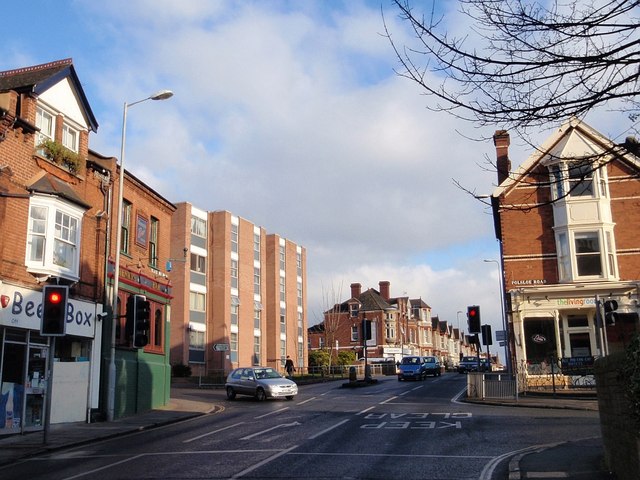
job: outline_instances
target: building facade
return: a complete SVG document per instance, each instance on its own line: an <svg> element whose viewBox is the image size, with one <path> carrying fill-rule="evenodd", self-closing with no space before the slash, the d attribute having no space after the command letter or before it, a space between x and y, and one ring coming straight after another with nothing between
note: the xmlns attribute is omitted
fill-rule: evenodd
<svg viewBox="0 0 640 480"><path fill-rule="evenodd" d="M640 214L637 204L640 199L639 159L628 147L615 144L581 121L571 120L565 124L513 173L508 155L509 137L507 131L497 131L493 138L496 147L499 185L492 195L496 235L500 242L510 347L513 365L532 379L554 368L561 370L570 382L572 369L589 368L595 358L623 348L638 327L638 284L640 276L640 224L635 220ZM606 308L617 307L613 315L604 313Z"/></svg>
<svg viewBox="0 0 640 480"><path fill-rule="evenodd" d="M172 243L173 266L171 276L174 287L180 290L183 301L176 298L172 327L172 363L190 365L193 374L222 379L233 368L243 365L265 365L282 369L287 354L299 365L306 365L306 252L304 248L275 234L267 234L265 229L227 211L204 212L187 203L180 203L173 220ZM186 261L178 260L183 253L187 255Z"/></svg>
<svg viewBox="0 0 640 480"><path fill-rule="evenodd" d="M58 423L87 420L89 410L99 407L99 362L101 326L98 316L103 311L106 231L105 206L108 202L105 186L108 182L113 162L89 158L88 137L98 126L70 59L0 73L0 274L0 434L42 429L46 421ZM46 284L68 286L69 293L64 335L54 337L41 335L43 288ZM48 394L51 398L50 416L47 420L45 408Z"/></svg>
<svg viewBox="0 0 640 480"><path fill-rule="evenodd" d="M355 351L358 359L365 359L365 343L367 361L380 362L390 361L397 362L405 355L437 356L443 364L452 367L458 364L461 352L468 354L475 350L474 346L464 341L465 335L430 313L432 308L421 299L411 299L407 297L390 297L390 281L380 281L378 290L370 288L363 292L360 282L351 284L351 297L324 312L323 323L308 328L309 350L327 349L333 352L344 350ZM364 328L364 320L368 322Z"/></svg>

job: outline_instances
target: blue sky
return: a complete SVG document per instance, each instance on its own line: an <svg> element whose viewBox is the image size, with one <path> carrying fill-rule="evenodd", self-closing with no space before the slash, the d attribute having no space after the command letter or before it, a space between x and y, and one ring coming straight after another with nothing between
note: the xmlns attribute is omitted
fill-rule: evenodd
<svg viewBox="0 0 640 480"><path fill-rule="evenodd" d="M204 210L228 210L308 248L309 324L319 321L330 291L345 301L352 281L377 289L379 280L390 280L392 296L422 297L441 318L457 326L458 312L473 304L482 305L483 321L494 325L494 331L501 326L497 267L482 260L499 258L490 210L454 185L453 178L480 195L493 191L496 173L486 171L487 161L496 158L492 141L476 143L461 135L490 137L499 126L482 130L426 108L427 100L415 85L393 73L398 64L383 32L381 8L397 42L409 35L388 1L304 1L112 0L104 3L91 0L24 0L4 28L0 71L71 57L100 127L90 139L90 148L104 155L119 156L122 107L165 87L176 95L166 102L147 102L130 108L128 118L126 168L173 202L187 201ZM453 12L456 2L439 2L447 23L463 29L465 23ZM529 152L513 144L511 159L517 166Z"/></svg>

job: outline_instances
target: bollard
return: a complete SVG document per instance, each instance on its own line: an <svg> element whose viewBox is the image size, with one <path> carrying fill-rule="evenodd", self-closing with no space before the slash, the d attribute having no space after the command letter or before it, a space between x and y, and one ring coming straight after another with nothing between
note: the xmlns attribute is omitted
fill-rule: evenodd
<svg viewBox="0 0 640 480"><path fill-rule="evenodd" d="M357 379L356 368L355 366L351 366L349 369L349 381L351 382L355 382Z"/></svg>

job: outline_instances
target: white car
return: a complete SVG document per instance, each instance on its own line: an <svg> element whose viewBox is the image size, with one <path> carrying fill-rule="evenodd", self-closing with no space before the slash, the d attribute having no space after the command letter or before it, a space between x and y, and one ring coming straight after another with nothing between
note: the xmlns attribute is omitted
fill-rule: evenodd
<svg viewBox="0 0 640 480"><path fill-rule="evenodd" d="M298 392L298 388L296 383L284 377L277 371L270 367L242 367L234 370L228 375L225 386L228 400L234 400L237 394L253 396L260 401L270 398L285 398L291 401Z"/></svg>

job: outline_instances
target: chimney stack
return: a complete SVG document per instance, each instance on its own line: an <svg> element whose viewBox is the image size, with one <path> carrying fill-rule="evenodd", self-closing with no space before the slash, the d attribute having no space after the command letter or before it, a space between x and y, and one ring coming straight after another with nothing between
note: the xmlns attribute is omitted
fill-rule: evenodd
<svg viewBox="0 0 640 480"><path fill-rule="evenodd" d="M359 283L353 283L350 285L351 289L351 298L355 298L357 299L361 294L361 284Z"/></svg>
<svg viewBox="0 0 640 480"><path fill-rule="evenodd" d="M380 281L379 284L379 288L381 297L387 302L390 298L390 282L388 281Z"/></svg>
<svg viewBox="0 0 640 480"><path fill-rule="evenodd" d="M509 133L505 130L496 130L493 137L494 143L496 150L497 162L496 160L498 185L501 185L509 176L511 165L508 154L508 148L510 144L510 138Z"/></svg>

